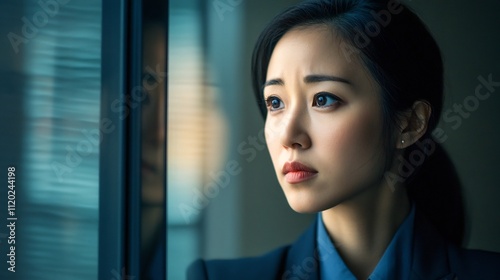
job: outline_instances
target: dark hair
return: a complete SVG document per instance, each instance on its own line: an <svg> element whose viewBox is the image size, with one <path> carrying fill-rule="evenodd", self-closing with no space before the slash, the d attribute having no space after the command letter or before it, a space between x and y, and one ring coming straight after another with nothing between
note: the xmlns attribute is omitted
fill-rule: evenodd
<svg viewBox="0 0 500 280"><path fill-rule="evenodd" d="M409 8L395 0L315 0L303 2L289 8L274 18L262 32L255 46L252 59L252 78L254 93L262 115L266 118L267 110L263 96L263 87L266 78L268 65L275 46L285 33L294 28L321 25L329 27L339 33L343 41L341 48L349 60L351 55L360 57L364 64L381 88L382 109L384 122L383 129L386 138L385 145L388 152L394 151L395 143L394 130L398 125L398 115L411 109L415 101L426 101L432 108L427 131L422 138L432 142L433 152L427 155L424 162L416 165L417 172L411 172L410 177L404 177L409 196L445 238L457 244L462 244L464 229L464 209L459 180L452 163L441 146L432 139L431 132L436 128L442 110L443 100L443 63L438 45L422 21ZM405 157L408 161L413 152L418 152L422 155L421 147L414 144L406 149ZM436 197L436 193L446 195L446 199ZM445 166L433 164L439 162Z"/></svg>

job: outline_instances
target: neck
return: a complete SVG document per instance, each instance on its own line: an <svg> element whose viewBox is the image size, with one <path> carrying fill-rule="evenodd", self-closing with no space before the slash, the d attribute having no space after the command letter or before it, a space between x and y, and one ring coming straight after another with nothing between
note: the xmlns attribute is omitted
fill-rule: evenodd
<svg viewBox="0 0 500 280"><path fill-rule="evenodd" d="M392 189L384 183L379 186L370 188L359 194L354 198L322 212L322 216L326 229L336 248L342 258L348 267L358 279L367 279L379 261L395 233L408 214L410 209L410 205L405 188L403 187Z"/></svg>

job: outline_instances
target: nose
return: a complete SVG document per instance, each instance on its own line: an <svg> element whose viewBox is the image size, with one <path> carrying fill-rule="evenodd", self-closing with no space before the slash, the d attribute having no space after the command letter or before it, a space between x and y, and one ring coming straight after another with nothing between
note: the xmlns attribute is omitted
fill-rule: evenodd
<svg viewBox="0 0 500 280"><path fill-rule="evenodd" d="M281 129L280 139L282 146L288 149L308 149L311 145L311 141L308 130L310 119L307 112L307 108L302 108L297 106L297 107L293 109L288 111L288 113L283 120L283 126Z"/></svg>
<svg viewBox="0 0 500 280"><path fill-rule="evenodd" d="M164 96L163 92L150 92L150 98L149 103L143 106L143 118L142 122L143 136L143 141L148 145L155 146L160 144L164 142L165 138L165 111Z"/></svg>

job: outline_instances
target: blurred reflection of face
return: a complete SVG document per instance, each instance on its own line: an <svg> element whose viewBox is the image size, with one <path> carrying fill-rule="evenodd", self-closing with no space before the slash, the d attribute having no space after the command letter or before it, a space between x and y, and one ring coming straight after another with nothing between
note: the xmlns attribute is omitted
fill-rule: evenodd
<svg viewBox="0 0 500 280"><path fill-rule="evenodd" d="M298 212L316 212L326 210L355 197L374 186L379 186L383 177L385 160L382 143L382 120L380 89L359 59L346 58L341 48L341 40L334 30L320 26L315 26L290 30L282 37L274 49L268 68L264 93L268 108L268 113L265 125L266 140L278 180L291 207Z"/></svg>
<svg viewBox="0 0 500 280"><path fill-rule="evenodd" d="M162 203L164 199L163 177L164 171L163 161L164 155L165 128L164 115L165 81L160 73L165 71L165 51L166 47L162 37L157 34L163 30L158 27L152 27L144 32L144 63L143 84L148 93L148 99L143 104L142 108L143 112L142 125L143 132L142 161L143 203L146 205L157 205Z"/></svg>

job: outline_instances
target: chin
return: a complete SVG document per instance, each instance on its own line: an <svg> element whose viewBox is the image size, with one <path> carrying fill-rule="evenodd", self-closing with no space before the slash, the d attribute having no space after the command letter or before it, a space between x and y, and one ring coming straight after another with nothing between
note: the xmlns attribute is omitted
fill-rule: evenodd
<svg viewBox="0 0 500 280"><path fill-rule="evenodd" d="M289 206L296 212L302 214L312 214L317 213L322 211L320 210L316 210L315 208L311 207L295 207L291 205Z"/></svg>
<svg viewBox="0 0 500 280"><path fill-rule="evenodd" d="M294 211L298 213L305 214L317 213L326 210L335 206L336 204L329 201L325 201L324 197L317 194L313 194L302 191L294 191L294 193L290 193L286 195L287 200L289 205Z"/></svg>

